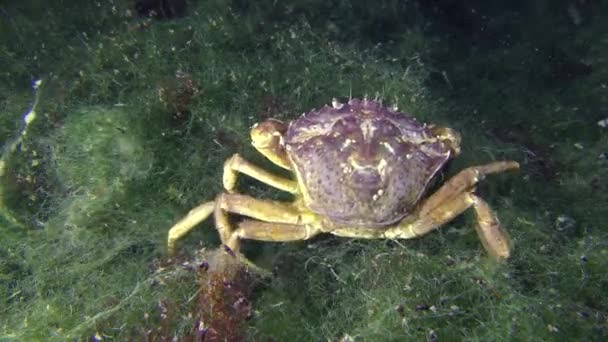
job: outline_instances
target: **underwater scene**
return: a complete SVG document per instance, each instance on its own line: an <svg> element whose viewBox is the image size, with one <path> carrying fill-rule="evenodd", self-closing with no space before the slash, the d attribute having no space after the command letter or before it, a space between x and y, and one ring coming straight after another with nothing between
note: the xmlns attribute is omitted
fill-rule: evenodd
<svg viewBox="0 0 608 342"><path fill-rule="evenodd" d="M75 1L5 0L0 7L0 341L608 341L608 2L600 0L533 1L383 0L374 1L312 0L113 0Z"/></svg>

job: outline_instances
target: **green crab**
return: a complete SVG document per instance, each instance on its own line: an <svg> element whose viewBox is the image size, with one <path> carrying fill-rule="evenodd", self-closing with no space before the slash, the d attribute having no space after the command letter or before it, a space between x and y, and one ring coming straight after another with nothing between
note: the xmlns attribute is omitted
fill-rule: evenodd
<svg viewBox="0 0 608 342"><path fill-rule="evenodd" d="M499 260L510 257L512 244L494 212L486 202L474 193L475 185L489 174L519 169L519 164L514 161L498 161L464 169L447 181L434 193L428 195L427 190L431 181L448 161L460 153L461 135L449 128L424 124L393 107L388 107L377 101L365 99L351 99L346 104L335 101L319 109L310 111L288 124L272 118L254 126L251 131L252 145L269 160L292 173L293 178L283 178L254 165L236 154L225 162L223 177L224 191L213 200L196 207L170 229L168 237L169 252L174 252L176 241L213 213L222 244L238 253L240 240L287 241L305 240L322 233L329 233L337 236L367 239L408 239L423 236L448 222L471 207L477 216L477 234L489 255ZM294 200L289 203L258 199L235 192L238 174L245 174L280 190L293 194ZM247 217L235 224L231 222L229 213Z"/></svg>

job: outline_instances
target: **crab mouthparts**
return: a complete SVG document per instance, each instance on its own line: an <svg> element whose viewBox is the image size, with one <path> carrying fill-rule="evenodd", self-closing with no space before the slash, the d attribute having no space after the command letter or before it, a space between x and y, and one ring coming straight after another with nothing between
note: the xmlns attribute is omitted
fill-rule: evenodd
<svg viewBox="0 0 608 342"><path fill-rule="evenodd" d="M371 167L359 169L353 171L350 178L352 186L357 189L366 190L372 190L374 191L382 187L383 180L381 176L376 169Z"/></svg>

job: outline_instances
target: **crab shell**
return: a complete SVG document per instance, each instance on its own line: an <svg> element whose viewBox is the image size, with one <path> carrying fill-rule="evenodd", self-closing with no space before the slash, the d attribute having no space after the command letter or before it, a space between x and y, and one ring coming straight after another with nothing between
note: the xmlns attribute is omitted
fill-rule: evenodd
<svg viewBox="0 0 608 342"><path fill-rule="evenodd" d="M290 124L284 136L283 144L293 165L305 203L309 209L337 223L352 226L379 227L389 225L401 220L413 210L433 178L454 152L454 146L437 137L429 126L419 122L407 114L384 106L378 101L352 99L344 105L339 103L306 113Z"/></svg>

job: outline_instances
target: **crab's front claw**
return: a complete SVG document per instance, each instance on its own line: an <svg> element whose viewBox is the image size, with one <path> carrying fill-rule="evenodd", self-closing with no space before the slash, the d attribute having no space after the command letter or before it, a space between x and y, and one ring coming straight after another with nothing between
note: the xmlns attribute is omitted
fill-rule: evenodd
<svg viewBox="0 0 608 342"><path fill-rule="evenodd" d="M274 119L269 119L263 122L255 124L252 128L250 134L253 145L257 148L267 148L275 146L278 144L278 141L282 135L287 129L287 125L281 121Z"/></svg>
<svg viewBox="0 0 608 342"><path fill-rule="evenodd" d="M283 147L283 135L287 129L287 125L281 121L274 119L269 119L253 126L250 133L253 146L263 155L274 163L287 170L291 170L291 165L288 159L286 152Z"/></svg>
<svg viewBox="0 0 608 342"><path fill-rule="evenodd" d="M456 131L448 127L441 127L430 125L431 130L436 138L440 140L448 146L452 152L453 156L458 156L461 151L461 135Z"/></svg>

